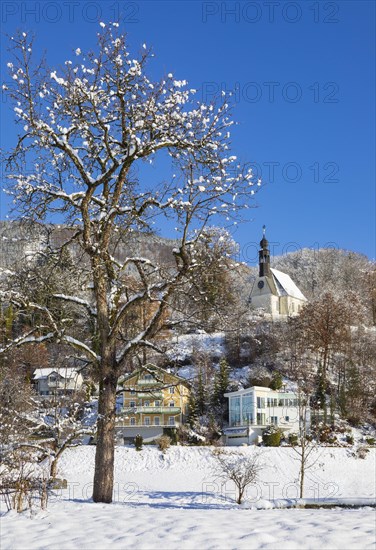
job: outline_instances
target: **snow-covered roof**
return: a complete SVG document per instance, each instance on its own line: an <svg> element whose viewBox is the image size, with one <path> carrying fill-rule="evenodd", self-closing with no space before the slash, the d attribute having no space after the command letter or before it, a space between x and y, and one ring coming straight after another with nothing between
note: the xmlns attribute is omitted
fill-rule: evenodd
<svg viewBox="0 0 376 550"><path fill-rule="evenodd" d="M306 301L307 300L305 297L293 281L289 275L273 268L270 268L276 285L277 291L279 295L288 295L295 298Z"/></svg>
<svg viewBox="0 0 376 550"><path fill-rule="evenodd" d="M76 369L71 367L67 367L65 368L40 368L35 370L33 376L34 380L42 379L48 377L52 373L56 373L65 379L69 379L77 377L78 373Z"/></svg>
<svg viewBox="0 0 376 550"><path fill-rule="evenodd" d="M157 366L151 363L147 363L147 364L143 366L138 368L131 373L124 376L119 379L119 384L123 384L132 378L145 372L152 374L154 370L160 373L167 374L173 378L180 380L184 384L189 386L189 381L181 376L173 373L166 369Z"/></svg>

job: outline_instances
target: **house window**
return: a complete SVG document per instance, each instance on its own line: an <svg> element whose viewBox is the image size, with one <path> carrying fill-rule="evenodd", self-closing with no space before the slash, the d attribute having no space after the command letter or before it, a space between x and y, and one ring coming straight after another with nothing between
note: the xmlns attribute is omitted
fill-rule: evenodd
<svg viewBox="0 0 376 550"><path fill-rule="evenodd" d="M170 387L169 389L169 393L172 394L176 393L175 392L175 387Z"/></svg>
<svg viewBox="0 0 376 550"><path fill-rule="evenodd" d="M167 423L171 426L174 426L175 424L175 418L174 416L170 416L169 418L169 422Z"/></svg>
<svg viewBox="0 0 376 550"><path fill-rule="evenodd" d="M175 407L175 405L174 401L170 401L169 406L170 407Z"/></svg>
<svg viewBox="0 0 376 550"><path fill-rule="evenodd" d="M266 423L266 415L263 413L257 413L257 424L260 425L265 425Z"/></svg>
<svg viewBox="0 0 376 550"><path fill-rule="evenodd" d="M150 419L149 417L145 417L144 422L145 425L150 425Z"/></svg>
<svg viewBox="0 0 376 550"><path fill-rule="evenodd" d="M285 419L288 423L290 421L290 417L289 416L285 416Z"/></svg>
<svg viewBox="0 0 376 550"><path fill-rule="evenodd" d="M156 400L154 403L154 405L155 407L159 407L160 405L160 401Z"/></svg>
<svg viewBox="0 0 376 550"><path fill-rule="evenodd" d="M278 417L276 416L271 416L271 424L276 425L278 425Z"/></svg>
<svg viewBox="0 0 376 550"><path fill-rule="evenodd" d="M150 406L150 402L151 401L148 400L144 401L144 405L145 407L149 407Z"/></svg>
<svg viewBox="0 0 376 550"><path fill-rule="evenodd" d="M265 408L265 398L257 397L257 408Z"/></svg>
<svg viewBox="0 0 376 550"><path fill-rule="evenodd" d="M158 416L159 417L154 417L154 425L159 426L160 424L160 417Z"/></svg>
<svg viewBox="0 0 376 550"><path fill-rule="evenodd" d="M136 402L134 401L130 401L130 406L131 408L135 408L136 406Z"/></svg>
<svg viewBox="0 0 376 550"><path fill-rule="evenodd" d="M251 424L253 421L253 400L251 395L249 394L245 394L242 398L242 407L240 423L245 424Z"/></svg>
<svg viewBox="0 0 376 550"><path fill-rule="evenodd" d="M131 426L135 426L136 424L136 419L135 417L131 417L130 420L130 424Z"/></svg>
<svg viewBox="0 0 376 550"><path fill-rule="evenodd" d="M233 426L239 425L241 420L240 401L240 397L236 396L237 397L230 397L229 406L229 411L230 425Z"/></svg>
<svg viewBox="0 0 376 550"><path fill-rule="evenodd" d="M151 374L146 374L143 376L144 380L151 381L153 378Z"/></svg>
<svg viewBox="0 0 376 550"><path fill-rule="evenodd" d="M131 395L134 395L135 393L135 389L131 389L130 392Z"/></svg>

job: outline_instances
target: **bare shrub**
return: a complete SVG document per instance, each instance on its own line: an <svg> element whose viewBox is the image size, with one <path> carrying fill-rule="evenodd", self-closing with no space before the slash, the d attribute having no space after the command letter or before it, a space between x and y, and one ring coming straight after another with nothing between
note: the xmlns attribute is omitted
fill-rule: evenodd
<svg viewBox="0 0 376 550"><path fill-rule="evenodd" d="M171 444L171 438L167 435L162 435L156 440L159 450L161 450L164 455L165 453L170 446Z"/></svg>
<svg viewBox="0 0 376 550"><path fill-rule="evenodd" d="M235 484L237 492L237 503L241 504L243 501L244 494L247 487L255 482L262 467L259 462L259 458L257 454L253 453L250 455L241 453L234 451L226 451L222 449L215 449L212 454L215 460L215 464L214 469L216 477L220 479L225 483L230 480Z"/></svg>
<svg viewBox="0 0 376 550"><path fill-rule="evenodd" d="M47 509L48 495L48 473L38 469L35 454L21 449L15 449L13 452L8 454L1 464L0 483L0 494L8 510L14 509L18 512L22 512L26 510L32 510L33 503L39 502L39 506L43 509Z"/></svg>

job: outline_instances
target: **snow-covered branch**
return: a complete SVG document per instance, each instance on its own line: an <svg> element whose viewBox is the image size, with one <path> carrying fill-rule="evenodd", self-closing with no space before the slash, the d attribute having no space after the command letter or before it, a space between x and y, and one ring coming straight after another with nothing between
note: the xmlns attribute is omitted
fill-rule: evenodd
<svg viewBox="0 0 376 550"><path fill-rule="evenodd" d="M62 294L54 294L53 297L65 301L81 305L86 309L91 316L96 317L97 313L95 308L93 308L91 304L88 301L75 296L69 296Z"/></svg>

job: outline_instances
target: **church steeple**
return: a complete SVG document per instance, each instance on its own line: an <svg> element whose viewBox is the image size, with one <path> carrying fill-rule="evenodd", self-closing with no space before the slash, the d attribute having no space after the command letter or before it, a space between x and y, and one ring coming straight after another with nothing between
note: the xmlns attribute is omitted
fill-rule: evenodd
<svg viewBox="0 0 376 550"><path fill-rule="evenodd" d="M268 242L265 235L266 230L266 226L264 224L263 229L263 237L261 241L260 240L260 245L261 249L259 251L259 276L262 277L267 276L271 276L270 265L270 252L268 246Z"/></svg>

